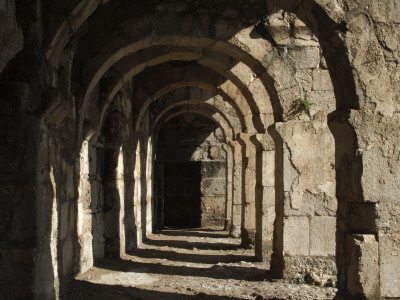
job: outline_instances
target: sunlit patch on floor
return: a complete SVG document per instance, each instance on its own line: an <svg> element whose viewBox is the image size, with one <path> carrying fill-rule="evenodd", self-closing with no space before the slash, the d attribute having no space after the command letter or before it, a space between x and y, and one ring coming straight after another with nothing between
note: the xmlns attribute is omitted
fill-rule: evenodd
<svg viewBox="0 0 400 300"><path fill-rule="evenodd" d="M114 285L133 286L137 286L151 284L158 281L158 279L152 276L145 274L134 272L112 272L110 273L104 274L97 278L88 279L87 281L97 284Z"/></svg>

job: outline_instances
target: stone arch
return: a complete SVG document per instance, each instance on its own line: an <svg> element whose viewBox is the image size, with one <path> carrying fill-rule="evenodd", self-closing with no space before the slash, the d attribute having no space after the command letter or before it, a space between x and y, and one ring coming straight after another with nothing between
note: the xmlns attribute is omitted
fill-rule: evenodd
<svg viewBox="0 0 400 300"><path fill-rule="evenodd" d="M218 107L212 105L201 101L191 100L186 100L188 101L183 101L172 104L167 107L159 114L154 122L154 127L155 129L158 123L166 122L174 117L171 116L167 117L166 114L170 114L170 111L176 108L178 108L176 112L173 112L174 116L179 113L184 113L185 111L188 113L196 113L200 114L202 110L204 110L203 115L212 118L216 123L220 125L223 130L224 135L225 139L233 140L235 135L234 134L234 128L229 120ZM213 115L216 114L216 116Z"/></svg>
<svg viewBox="0 0 400 300"><path fill-rule="evenodd" d="M207 75L207 69L198 68L198 72L205 78L201 78L204 82L198 80L191 80L189 79L187 84L194 86L206 87L209 91L216 90L223 95L228 95L231 97L225 97L227 101L230 101L235 106L235 110L242 111L241 115L245 116L250 114L251 108L247 104L244 98L248 98L249 92L245 93L242 92L243 88L238 88L232 81L228 80L222 84L214 83L210 80L216 76L211 72ZM157 98L159 93L165 92L161 90L157 92L146 91L144 94L149 94L147 99L141 107L139 107L141 111L140 115L143 115L143 111L145 111L148 104L151 99ZM119 89L125 80L118 82L109 94L108 99L112 98ZM171 77L166 76L166 78L170 78L171 82L164 84L173 87L177 87L183 83L173 82L175 76ZM185 77L185 70L183 69L176 68L178 72L183 74L179 75L183 78ZM250 128L250 130L255 126L248 122L252 120L245 120L247 124L246 128ZM171 74L176 75L172 70L168 70ZM129 74L129 78L134 75L133 74ZM217 73L223 75L222 71ZM179 57L180 53L176 56ZM164 63L164 60L160 61ZM169 57L169 55L165 57Z"/></svg>
<svg viewBox="0 0 400 300"><path fill-rule="evenodd" d="M261 72L262 68L261 64L255 60L247 57L249 55L236 49L228 55L235 55L234 58L240 60L242 59L240 55L245 56L244 62L247 64L240 63L240 68L233 68L229 71L230 66L217 68L218 63L206 58L201 57L197 54L190 56L184 55L182 60L198 58L200 63L207 67L215 69L233 82L241 92L244 92L247 99L248 104L242 103L249 106L253 112L254 119L258 120L256 125L259 131L265 130L266 126L272 124L274 117L279 119L277 109L273 109L269 101L264 100L269 99L271 94L274 99L276 94L268 88L271 84L267 72ZM118 51L100 67L89 84L84 98L83 111L86 110L87 103L99 80L115 62L120 60L126 55L140 50L142 51L150 45L170 45L172 39L173 41L175 36L157 37L153 36L131 45L122 50ZM176 45L187 46L199 46L191 37L180 37ZM129 78L143 70L146 65L144 61L138 66L132 68L127 74L128 78L122 80L119 86ZM212 40L207 40L206 45L212 45L211 50L221 51L223 53L219 48L213 49L214 45ZM171 60L171 54L163 56L165 60ZM117 91L117 88L113 88L110 97ZM178 58L182 53L178 52L174 57ZM271 104L276 108L279 104ZM234 46L227 44L229 48ZM154 61L160 61L159 57ZM250 82L247 78L253 78ZM270 115L273 118L269 117L269 121L266 120ZM200 43L204 43L203 38ZM119 72L116 73L121 76Z"/></svg>
<svg viewBox="0 0 400 300"><path fill-rule="evenodd" d="M101 67L94 72L93 79L89 84L89 88L85 95L91 95L91 89L94 90L99 78L106 74L112 65L124 57L139 50L149 48L148 45L152 45L163 46L172 44L184 47L201 47L210 45L210 50L227 54L241 61L246 63L241 67L244 68L243 74L258 74L255 80L260 80L245 83L240 80L235 80L235 85L241 87L239 90L246 86L250 87L254 82L258 82L258 86L256 83L252 87L253 91L248 94L258 97L259 102L252 104L254 108L253 114L249 116L253 119L261 119L261 114L266 112L264 104L266 98L270 98L267 87L271 87L271 82L268 83L269 73L262 71L264 67L255 59L250 56L246 51L251 52L250 48L245 51L228 43L219 41L215 42L205 37L197 37L197 38L182 36L165 36L157 36L153 35L154 40L150 40L145 38L138 42L125 47L121 50L114 51L110 58L104 60L100 59L103 63L97 64ZM254 191L257 185L249 178L254 178L255 174L256 162L254 158L257 151L255 147L251 142L250 136L241 135L240 142L242 146L246 149L245 157L251 161L245 171L246 179L242 181L245 187L245 191L246 199L253 199ZM245 220L251 224L253 221L251 216L255 214L255 202L251 201L245 204L249 208L245 213ZM251 232L244 232L248 237L249 244L254 241L256 228L251 228ZM255 126L259 132L264 133L266 129L266 124L272 124L271 120L265 122L264 126ZM292 76L288 84L296 87L294 88L301 91L301 87L297 87L296 78ZM253 28L246 28L239 34L247 35L251 35ZM246 64L250 66L246 70ZM261 79L265 79L265 85ZM244 36L243 41L247 41ZM150 96L147 101L151 101ZM256 88L261 86L261 89ZM256 45L249 43L249 45Z"/></svg>
<svg viewBox="0 0 400 300"><path fill-rule="evenodd" d="M155 96L148 96L149 101L153 100L152 105L156 105L155 101L159 100L163 95L169 95L175 99L179 101L183 101L187 97L192 98L196 98L200 102L208 103L215 106L221 112L223 111L226 116L225 118L230 118L233 125L234 123L235 132L236 134L246 128L241 124L244 124L244 117L237 114L236 105L232 106L235 104L230 98L221 96L218 93L214 94L211 92L215 89L209 90L202 87L195 87L191 86L191 83L186 83L182 88L180 83L175 89L175 85L169 85L165 88L166 87L162 88L154 94ZM137 129L143 117L139 114L135 127ZM146 111L149 107L150 103L147 103ZM237 121L233 121L234 117ZM240 123L237 125L235 124Z"/></svg>
<svg viewBox="0 0 400 300"><path fill-rule="evenodd" d="M157 160L152 159L157 175L155 189L153 193L156 197L154 215L156 228L161 228L165 225L170 226L171 218L167 217L171 212L171 207L174 207L175 214L180 211L169 195L171 191L167 191L160 182L164 182L164 175L169 174L165 179L169 181L170 172L165 174L162 170L169 170L168 166L188 166L192 164L200 165L200 170L193 169L194 173L199 172L199 178L192 180L191 189L195 193L197 184L199 184L200 200L199 215L201 227L216 226L220 229L230 224L232 202L229 196L232 192L232 157L230 149L227 149L227 141L233 138L233 130L227 117L212 105L194 100L165 104L165 108L159 113L152 126L152 134L154 142L153 146L157 152ZM173 139L170 145L164 138L170 132L171 124L176 124L177 119L179 123L183 121L193 130L202 132L199 136L190 134L190 143L185 142L187 129L179 127L181 139ZM177 157L169 155L167 149L172 149L178 145L177 151L182 154ZM199 120L197 116L202 116L216 124L210 127L206 122ZM180 190L177 195L178 199L191 196L185 194L185 189ZM219 181L219 187L216 191L213 186L207 187L215 180ZM219 142L210 144L210 136L212 142L216 137ZM192 214L194 210L187 208ZM193 214L193 220L198 219ZM158 134L163 132L160 139ZM222 155L221 150L227 154ZM164 132L166 126L168 131ZM193 118L195 122L191 123Z"/></svg>
<svg viewBox="0 0 400 300"><path fill-rule="evenodd" d="M345 17L344 11L335 10L329 3L321 3L315 0L308 0L303 2L300 6L294 1L290 1L283 3L276 1L272 1L276 7L281 8L287 11L295 13L300 19L304 21L311 30L317 34L323 45L331 45L338 41L338 34L333 30L328 30L332 28L340 28L341 22ZM52 66L56 66L63 50L71 38L97 9L101 2L98 0L82 0L65 19L62 24L52 38L46 52L46 57ZM345 62L346 68L346 77L341 73L336 73L332 76L335 83L334 87L340 87L342 84L335 84L342 78L353 83L353 77L350 70L350 64L345 53L343 53L344 45L341 41L337 52L333 51L325 51L329 56L328 60L331 61L331 70L334 65L333 57L339 53L341 58ZM351 84L350 94L355 95L355 87ZM349 97L357 101L357 96ZM339 89L334 90L340 95ZM337 98L345 99L348 97L338 97ZM352 107L359 107L355 103ZM335 49L334 45L330 49Z"/></svg>

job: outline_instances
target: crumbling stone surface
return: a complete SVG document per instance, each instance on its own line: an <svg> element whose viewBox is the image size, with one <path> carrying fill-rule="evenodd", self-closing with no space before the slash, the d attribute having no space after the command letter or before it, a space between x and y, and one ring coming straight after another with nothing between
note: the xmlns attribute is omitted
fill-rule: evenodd
<svg viewBox="0 0 400 300"><path fill-rule="evenodd" d="M337 271L335 262L330 258L302 257L299 256L295 257L286 256L284 259L284 277L290 281L296 283L305 283L314 284L320 286L336 286L336 279Z"/></svg>
<svg viewBox="0 0 400 300"><path fill-rule="evenodd" d="M379 296L378 282L379 270L378 272L379 264L378 244L374 235L349 235L347 241L348 268L347 266L348 286L349 291L354 297L362 296L367 298L371 298Z"/></svg>
<svg viewBox="0 0 400 300"><path fill-rule="evenodd" d="M379 234L379 260L380 272L381 288L380 290L382 295L386 297L395 297L399 294L400 284L400 276L398 270L400 266L399 251L400 244L399 240L400 236L398 232L395 234Z"/></svg>

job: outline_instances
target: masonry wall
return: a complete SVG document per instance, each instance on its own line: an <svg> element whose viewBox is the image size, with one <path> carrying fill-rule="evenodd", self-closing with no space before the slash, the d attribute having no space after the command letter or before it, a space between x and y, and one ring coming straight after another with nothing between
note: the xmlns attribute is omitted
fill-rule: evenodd
<svg viewBox="0 0 400 300"><path fill-rule="evenodd" d="M159 170L158 176L164 178L158 182L163 182L163 187L158 188L158 201L163 201L167 205L165 197L178 200L191 199L183 196L191 194L193 201L198 201L199 218L194 227L212 227L223 228L226 216L226 153L221 146L225 144L221 129L212 121L198 115L184 114L170 120L163 126L158 135L156 159ZM174 203L178 209L180 204Z"/></svg>

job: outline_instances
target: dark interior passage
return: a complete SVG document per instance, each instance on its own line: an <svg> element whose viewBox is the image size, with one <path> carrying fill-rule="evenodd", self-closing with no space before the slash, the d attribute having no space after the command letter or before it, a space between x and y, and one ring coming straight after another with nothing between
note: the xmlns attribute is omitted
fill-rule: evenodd
<svg viewBox="0 0 400 300"><path fill-rule="evenodd" d="M157 220L156 228L161 229L165 226L171 228L212 228L223 229L225 222L226 214L225 210L227 181L226 172L226 153L222 148L226 143L220 127L214 121L199 115L186 113L173 118L164 124L158 134L156 149L156 187L157 201L155 210L158 215L153 219Z"/></svg>
<svg viewBox="0 0 400 300"><path fill-rule="evenodd" d="M173 228L195 228L201 226L201 193L200 189L201 173L201 162L188 162L186 163L168 163L164 165L164 225Z"/></svg>

